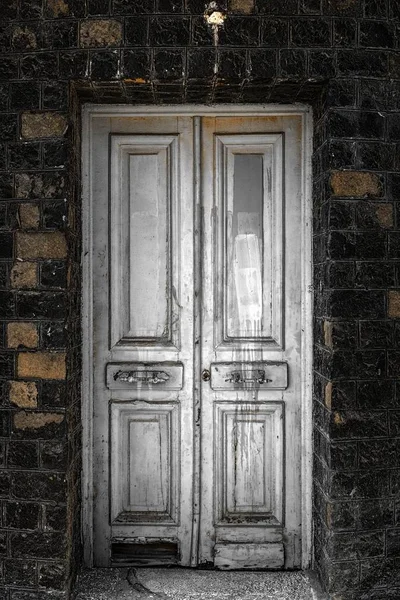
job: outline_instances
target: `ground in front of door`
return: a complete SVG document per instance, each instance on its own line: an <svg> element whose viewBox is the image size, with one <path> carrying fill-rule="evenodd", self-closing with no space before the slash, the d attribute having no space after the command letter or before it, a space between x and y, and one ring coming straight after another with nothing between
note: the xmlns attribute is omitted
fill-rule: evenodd
<svg viewBox="0 0 400 600"><path fill-rule="evenodd" d="M258 572L197 570L181 568L117 568L112 569L98 569L84 570L80 576L76 592L76 600L155 600L162 599L185 600L299 600L322 600L325 596L315 587L313 578L301 572Z"/></svg>

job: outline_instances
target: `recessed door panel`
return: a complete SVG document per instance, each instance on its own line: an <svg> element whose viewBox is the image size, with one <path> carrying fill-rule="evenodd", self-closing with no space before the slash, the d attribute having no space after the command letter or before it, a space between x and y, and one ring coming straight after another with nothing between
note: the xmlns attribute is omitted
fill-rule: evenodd
<svg viewBox="0 0 400 600"><path fill-rule="evenodd" d="M134 404L113 402L111 406L111 458L112 462L111 479L111 519L113 523L178 523L178 508L179 448L178 407L174 405L166 406L162 404L150 405L140 402Z"/></svg>
<svg viewBox="0 0 400 600"><path fill-rule="evenodd" d="M297 568L301 559L301 373L302 311L301 271L302 115L236 117L176 114L168 116L100 116L92 118L88 185L92 208L90 262L93 273L93 286L87 311L94 324L90 341L92 370L87 376L93 396L93 489L94 565L99 566L154 564L213 565L222 569Z"/></svg>
<svg viewBox="0 0 400 600"><path fill-rule="evenodd" d="M171 209L171 202L176 208L176 162L177 136L131 135L113 135L111 137L111 200L110 204L111 246L111 345L122 344L170 344L176 341L176 321L174 330L172 318L173 258L177 260L179 256L173 256L171 219L176 215Z"/></svg>
<svg viewBox="0 0 400 600"><path fill-rule="evenodd" d="M223 343L252 341L280 345L283 318L281 298L282 294L282 215L283 205L282 190L283 180L282 147L283 135L239 135L218 135L215 139L215 151L217 159L216 184L216 204L223 217L220 223L221 231L218 237L221 246L218 250L221 263L216 265L217 282L220 278L220 289L217 293L218 304L224 308L221 337Z"/></svg>

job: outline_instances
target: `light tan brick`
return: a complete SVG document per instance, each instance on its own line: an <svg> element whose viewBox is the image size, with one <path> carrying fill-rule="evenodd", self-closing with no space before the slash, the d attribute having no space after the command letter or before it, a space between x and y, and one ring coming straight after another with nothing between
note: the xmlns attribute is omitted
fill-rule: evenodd
<svg viewBox="0 0 400 600"><path fill-rule="evenodd" d="M231 11L240 13L245 14L252 14L254 11L255 4L255 0L230 0L229 3L229 8Z"/></svg>
<svg viewBox="0 0 400 600"><path fill-rule="evenodd" d="M30 233L18 232L16 234L16 250L18 258L37 259L44 259L48 258L55 259L65 258L67 254L67 248L65 236L62 232L55 231L57 232L34 232Z"/></svg>
<svg viewBox="0 0 400 600"><path fill-rule="evenodd" d="M376 205L375 211L377 219L380 225L385 228L389 228L393 227L393 208L392 204L386 203L380 203Z"/></svg>
<svg viewBox="0 0 400 600"><path fill-rule="evenodd" d="M40 221L39 212L39 208L37 205L29 203L19 205L19 216L20 224L21 228L26 229L38 229Z"/></svg>
<svg viewBox="0 0 400 600"><path fill-rule="evenodd" d="M14 416L14 428L23 430L28 429L40 429L48 425L53 424L57 425L63 422L64 418L64 415L57 413L51 413L31 412L19 411Z"/></svg>
<svg viewBox="0 0 400 600"><path fill-rule="evenodd" d="M35 353L23 352L18 354L17 363L17 369L18 377L25 378L54 379L60 380L65 378L66 374L65 353L57 353L39 352Z"/></svg>
<svg viewBox="0 0 400 600"><path fill-rule="evenodd" d="M67 121L65 116L59 113L53 112L27 112L22 113L21 122L21 134L23 138L28 139L55 137L60 137L64 135L67 129Z"/></svg>
<svg viewBox="0 0 400 600"><path fill-rule="evenodd" d="M388 316L391 318L400 318L400 291L394 290L388 292Z"/></svg>
<svg viewBox="0 0 400 600"><path fill-rule="evenodd" d="M37 408L37 400L38 394L37 387L35 382L13 381L9 381L9 392L10 402L15 405L21 408Z"/></svg>
<svg viewBox="0 0 400 600"><path fill-rule="evenodd" d="M332 392L333 386L332 382L328 382L325 387L325 406L329 409L331 409L332 401Z"/></svg>
<svg viewBox="0 0 400 600"><path fill-rule="evenodd" d="M36 263L24 261L15 263L11 270L10 277L10 283L12 288L20 289L29 288L33 288L37 287L38 279L38 268Z"/></svg>
<svg viewBox="0 0 400 600"><path fill-rule="evenodd" d="M332 348L333 346L332 336L333 330L333 326L332 322L324 320L324 342L327 347Z"/></svg>
<svg viewBox="0 0 400 600"><path fill-rule="evenodd" d="M37 48L37 38L35 33L32 29L27 26L19 27L21 26L17 26L13 29L11 38L14 48L18 48L20 50L24 50L33 49Z"/></svg>
<svg viewBox="0 0 400 600"><path fill-rule="evenodd" d="M36 324L31 322L12 322L7 324L7 346L10 348L17 348L21 346L28 348L36 348L38 345L38 333Z"/></svg>
<svg viewBox="0 0 400 600"><path fill-rule="evenodd" d="M83 47L102 47L117 46L121 42L122 36L122 25L119 21L113 20L99 20L86 20L81 22L80 31L80 45Z"/></svg>
<svg viewBox="0 0 400 600"><path fill-rule="evenodd" d="M380 196L382 192L379 177L373 173L353 171L336 171L331 174L331 179L330 179L332 191L335 196L348 197Z"/></svg>
<svg viewBox="0 0 400 600"><path fill-rule="evenodd" d="M69 14L69 7L67 3L63 0L47 0L47 4L48 8L52 13L54 17L65 16Z"/></svg>

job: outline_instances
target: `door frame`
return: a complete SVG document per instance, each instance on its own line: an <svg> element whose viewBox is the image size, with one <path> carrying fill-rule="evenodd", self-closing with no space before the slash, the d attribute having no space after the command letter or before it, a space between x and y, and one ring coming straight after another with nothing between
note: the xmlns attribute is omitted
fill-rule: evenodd
<svg viewBox="0 0 400 600"><path fill-rule="evenodd" d="M82 434L82 534L85 566L89 567L93 565L93 435L92 419L93 411L93 389L91 375L93 371L92 357L93 321L93 278L91 250L93 237L92 222L93 207L90 176L91 124L93 117L110 117L122 116L149 117L183 115L196 117L207 116L238 116L242 117L269 116L300 116L302 120L302 149L301 232L303 253L301 259L301 277L302 295L301 318L302 341L301 346L301 440L302 452L301 463L302 569L310 568L312 557L312 362L313 335L312 252L312 200L311 196L312 182L311 162L312 150L312 108L307 105L248 104L203 106L199 105L119 105L85 104L82 108L82 133L81 156L82 180L82 301L81 312L82 334L82 373L81 396Z"/></svg>

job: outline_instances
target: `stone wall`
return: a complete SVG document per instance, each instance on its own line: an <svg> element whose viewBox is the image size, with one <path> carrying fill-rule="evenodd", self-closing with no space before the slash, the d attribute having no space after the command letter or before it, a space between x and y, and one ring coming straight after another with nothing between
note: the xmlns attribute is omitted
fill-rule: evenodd
<svg viewBox="0 0 400 600"><path fill-rule="evenodd" d="M79 181L80 105L85 102L164 103L199 102L309 103L314 107L315 127L313 168L315 302L314 436L315 444L314 501L315 567L334 600L399 598L400 527L398 509L400 478L400 423L398 373L400 362L400 282L399 278L400 122L400 3L396 0L229 0L216 3L226 18L217 32L206 23L204 0L9 0L1 6L0 45L0 297L3 319L1 341L0 477L1 513L0 552L2 562L0 599L11 600L55 599L67 595L81 561L79 520L81 452L80 427L80 186Z"/></svg>

